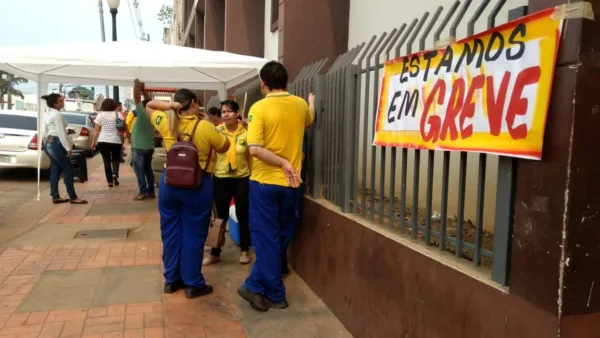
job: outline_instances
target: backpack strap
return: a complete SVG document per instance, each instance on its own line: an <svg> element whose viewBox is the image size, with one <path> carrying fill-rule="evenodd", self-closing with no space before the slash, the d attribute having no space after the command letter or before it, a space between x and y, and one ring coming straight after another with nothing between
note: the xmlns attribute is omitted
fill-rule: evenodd
<svg viewBox="0 0 600 338"><path fill-rule="evenodd" d="M195 134L197 128L201 120L200 119L196 119L198 120L196 121L190 136L190 138L194 138L193 137Z"/></svg>

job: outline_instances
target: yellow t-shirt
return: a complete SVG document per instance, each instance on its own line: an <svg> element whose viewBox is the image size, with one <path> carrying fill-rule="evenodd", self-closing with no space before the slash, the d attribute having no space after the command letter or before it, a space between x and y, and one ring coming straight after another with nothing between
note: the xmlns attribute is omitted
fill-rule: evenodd
<svg viewBox="0 0 600 338"><path fill-rule="evenodd" d="M302 147L305 128L311 125L313 121L307 102L303 99L285 92L271 94L254 104L249 111L248 119L249 123L247 141L249 146L261 146L277 155L287 159L300 174L302 163ZM255 158L252 165L251 179L260 183L284 186L289 186L288 182L282 169L264 162L259 159Z"/></svg>
<svg viewBox="0 0 600 338"><path fill-rule="evenodd" d="M227 160L228 153L217 154L216 159L216 163L215 176L221 178L241 178L250 176L250 170L248 162L247 130L242 125L238 123L238 128L235 132L231 133L223 123L215 128L219 133L224 135L229 138L231 146L229 147L235 147L235 155L237 167L236 171L230 172Z"/></svg>
<svg viewBox="0 0 600 338"><path fill-rule="evenodd" d="M133 111L129 111L126 117L126 124L128 129L131 134L133 130L133 126L137 118L134 114Z"/></svg>
<svg viewBox="0 0 600 338"><path fill-rule="evenodd" d="M198 125L194 135L193 142L198 151L198 158L200 167L210 173L214 172L214 167L209 164L209 168L205 168L211 148L216 149L223 147L226 141L226 137L218 133L215 129L213 124L202 119ZM150 119L153 125L159 132L163 139L167 152L177 140L176 136L171 134L169 128L168 113L158 110L153 112ZM180 120L178 130L180 134L184 133L191 134L196 121L198 120L196 116L183 116L179 115Z"/></svg>

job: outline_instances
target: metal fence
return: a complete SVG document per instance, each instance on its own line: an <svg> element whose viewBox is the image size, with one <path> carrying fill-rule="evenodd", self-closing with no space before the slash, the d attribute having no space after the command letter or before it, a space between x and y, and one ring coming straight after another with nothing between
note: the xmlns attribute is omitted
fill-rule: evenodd
<svg viewBox="0 0 600 338"><path fill-rule="evenodd" d="M338 205L342 212L357 213L373 221L379 222L398 232L455 254L457 258L471 260L474 265L490 267L492 280L506 286L509 281L510 245L512 223L515 162L512 158L460 152L410 150L406 148L372 146L380 83L381 71L386 60L424 50L427 39L432 38L435 46L442 40L452 41L473 0L451 2L447 11L440 5L434 13L425 12L421 17L383 34L376 36L338 56L325 74L320 74L328 60L322 60L304 67L290 87L290 91L306 98L311 91L316 95L317 120L309 138L309 152L311 159L309 168L308 191L315 198L324 198ZM492 0L482 0L468 21L467 32L469 36L474 35L475 25ZM494 27L498 14L507 0L496 0L487 19L487 28ZM492 210L485 210L486 182L496 190L495 199L488 199ZM466 199L466 184L472 181L476 186L476 198ZM465 217L465 206L474 203L474 223ZM493 214L491 225L484 232L484 211ZM457 182L454 196L450 197L452 182ZM467 175L468 168L475 168L476 175ZM455 205L457 210L449 210L450 201ZM438 204L439 212L434 209L434 202ZM514 14L524 10L520 7ZM459 168L455 171L452 164Z"/></svg>

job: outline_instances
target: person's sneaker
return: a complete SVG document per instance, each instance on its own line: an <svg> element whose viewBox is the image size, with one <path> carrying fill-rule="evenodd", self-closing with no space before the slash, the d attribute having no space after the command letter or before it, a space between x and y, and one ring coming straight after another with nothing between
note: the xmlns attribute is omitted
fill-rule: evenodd
<svg viewBox="0 0 600 338"><path fill-rule="evenodd" d="M210 255L204 259L202 263L202 266L206 266L218 263L219 261L220 263L220 257L218 256L214 256Z"/></svg>
<svg viewBox="0 0 600 338"><path fill-rule="evenodd" d="M273 302L269 301L270 307L276 309L284 309L289 307L288 301L284 300L281 302Z"/></svg>
<svg viewBox="0 0 600 338"><path fill-rule="evenodd" d="M213 287L210 285L206 285L202 288L192 287L188 287L185 292L185 294L186 298L190 299L199 297L210 294L213 292Z"/></svg>
<svg viewBox="0 0 600 338"><path fill-rule="evenodd" d="M147 197L148 199L147 195L143 194L139 194L133 199L136 201L141 201L146 199Z"/></svg>
<svg viewBox="0 0 600 338"><path fill-rule="evenodd" d="M186 286L185 285L181 280L171 283L166 283L164 286L164 293L170 294L174 293L180 289L184 288Z"/></svg>
<svg viewBox="0 0 600 338"><path fill-rule="evenodd" d="M249 303L251 307L258 311L265 312L269 310L270 306L267 302L263 295L253 293L243 285L237 290L238 295L243 299Z"/></svg>
<svg viewBox="0 0 600 338"><path fill-rule="evenodd" d="M290 272L289 267L287 265L283 265L285 266L282 266L282 270L281 271L282 275L288 275Z"/></svg>
<svg viewBox="0 0 600 338"><path fill-rule="evenodd" d="M243 264L247 264L250 263L250 258L248 254L248 252L243 252L240 254L239 263Z"/></svg>
<svg viewBox="0 0 600 338"><path fill-rule="evenodd" d="M114 186L119 186L119 181L117 176L115 175L113 175L113 182Z"/></svg>
<svg viewBox="0 0 600 338"><path fill-rule="evenodd" d="M155 192L151 192L153 193L147 193L144 195L148 198L155 199L156 197L156 196Z"/></svg>

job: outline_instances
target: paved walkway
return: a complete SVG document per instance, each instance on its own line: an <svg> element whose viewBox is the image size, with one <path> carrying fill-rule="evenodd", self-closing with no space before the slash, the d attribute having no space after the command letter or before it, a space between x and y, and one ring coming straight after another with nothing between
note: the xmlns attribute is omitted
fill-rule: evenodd
<svg viewBox="0 0 600 338"><path fill-rule="evenodd" d="M137 188L130 166L122 166L121 186L109 189L104 182L100 157L87 160L91 175L89 182L76 184L77 193L91 202L87 205L51 205L47 190L48 182L43 182L44 191L41 202L24 196L24 192L33 198L34 184L10 181L0 181L0 205L6 206L0 211L0 338L13 337L280 337L351 337L318 297L293 272L286 281L290 309L256 313L234 293L251 268L237 263L238 251L230 242L225 248L222 263L203 269L207 281L214 286L214 294L194 300L185 299L182 291L172 295L162 294L163 286L159 218L155 200L138 202L132 200ZM88 234L74 238L79 230ZM89 230L108 230L99 234Z"/></svg>

